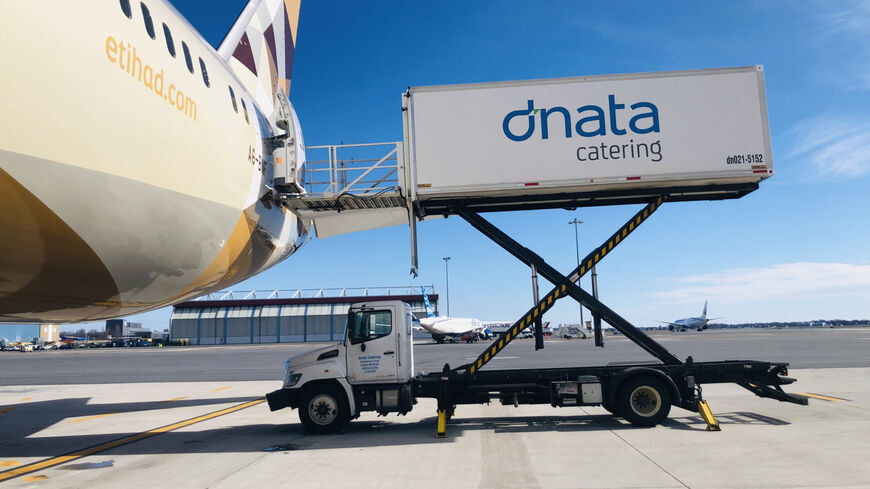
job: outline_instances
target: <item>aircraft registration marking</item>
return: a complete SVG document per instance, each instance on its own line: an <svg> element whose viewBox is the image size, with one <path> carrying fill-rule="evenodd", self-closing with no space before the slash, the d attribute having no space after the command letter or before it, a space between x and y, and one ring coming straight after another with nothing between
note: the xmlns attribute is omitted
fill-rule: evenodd
<svg viewBox="0 0 870 489"><path fill-rule="evenodd" d="M29 464L24 466L0 472L0 482L28 474L101 452L137 441L175 430L194 424L260 404L265 402L265 398L261 398L183 421L161 427L83 449L64 455ZM35 480L40 480L48 477L37 475Z"/></svg>

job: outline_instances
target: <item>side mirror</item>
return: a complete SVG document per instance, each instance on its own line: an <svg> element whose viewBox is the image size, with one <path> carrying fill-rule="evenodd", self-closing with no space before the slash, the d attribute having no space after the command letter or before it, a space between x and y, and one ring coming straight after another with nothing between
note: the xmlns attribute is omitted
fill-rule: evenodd
<svg viewBox="0 0 870 489"><path fill-rule="evenodd" d="M366 348L366 344L367 343L363 342L361 344L361 351L365 352Z"/></svg>

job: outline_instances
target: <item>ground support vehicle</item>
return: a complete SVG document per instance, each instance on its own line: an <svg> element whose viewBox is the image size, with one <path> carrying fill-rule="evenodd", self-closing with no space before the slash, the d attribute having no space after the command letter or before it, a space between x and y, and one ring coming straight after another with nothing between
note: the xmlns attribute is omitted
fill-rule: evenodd
<svg viewBox="0 0 870 489"><path fill-rule="evenodd" d="M606 241L586 256L579 267L564 277L537 255L521 245L467 208L457 208L453 211L527 265L534 265L540 274L556 286L511 327L504 332L471 363L452 368L445 364L441 372L414 375L411 307L396 301L353 305L349 312L345 337L341 344L320 349L290 359L285 366L284 387L266 396L271 410L292 407L299 409L300 418L307 431L314 433L337 432L350 420L364 411L408 413L419 398L435 398L438 404L437 437L446 436L446 426L457 405L486 403L497 400L504 404L549 404L555 407L598 405L638 426L654 426L666 418L672 405L699 412L711 430L719 430L719 426L702 396L701 385L713 383L736 383L759 396L805 405L808 399L783 392L781 386L795 381L787 376L787 364L749 360L695 362L691 356L682 361L640 330L576 285L578 280L657 209L668 198L664 194L654 199ZM661 362L570 368L491 370L482 368L528 327L534 328L537 347L544 347L539 318L558 300L569 295ZM595 332L596 345L603 346L603 337L599 327Z"/></svg>
<svg viewBox="0 0 870 489"><path fill-rule="evenodd" d="M276 202L313 221L319 237L400 224L409 225L412 275L417 272L417 221L434 216L458 216L555 286L481 352L473 362L429 374L414 375L410 309L400 302L358 304L349 311L347 331L342 343L289 359L282 389L267 395L271 410L295 406L308 432L334 432L362 411L408 413L418 398L436 398L438 405L438 436L446 436L446 423L457 405L487 402L549 404L556 406L600 405L640 427L659 424L673 405L701 413L711 431L719 427L702 397L702 384L735 382L759 396L806 405L806 398L785 393L780 386L792 383L786 364L748 360L696 363L691 356L683 361L577 285L578 281L665 202L734 199L750 193L774 174L762 66L738 68L409 88L402 96L403 141L386 144L390 152L380 157L362 154L359 158L339 158L338 150L370 150L379 144L339 145L305 148L328 151L325 160L308 159L303 172L306 191L276 194ZM483 368L515 338L534 331L536 349L544 348L542 317L559 299L570 297L593 313L595 345L603 347L602 320L658 360L644 364L542 369L494 370ZM646 205L566 276L483 218L478 213L540 209L562 209L627 204Z"/></svg>

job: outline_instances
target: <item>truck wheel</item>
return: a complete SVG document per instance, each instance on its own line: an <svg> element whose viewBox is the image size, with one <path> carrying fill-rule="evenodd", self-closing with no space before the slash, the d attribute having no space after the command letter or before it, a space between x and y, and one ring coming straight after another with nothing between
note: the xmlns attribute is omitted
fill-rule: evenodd
<svg viewBox="0 0 870 489"><path fill-rule="evenodd" d="M608 402L601 404L601 406L611 414L615 416L620 416L620 415L615 405Z"/></svg>
<svg viewBox="0 0 870 489"><path fill-rule="evenodd" d="M642 375L630 378L621 386L617 398L616 407L624 418L635 426L649 427L657 425L668 416L671 406L672 399L671 392L663 381L651 376Z"/></svg>
<svg viewBox="0 0 870 489"><path fill-rule="evenodd" d="M306 389L302 394L298 409L300 420L308 434L328 434L337 432L349 422L349 410L345 394L338 385L320 385Z"/></svg>

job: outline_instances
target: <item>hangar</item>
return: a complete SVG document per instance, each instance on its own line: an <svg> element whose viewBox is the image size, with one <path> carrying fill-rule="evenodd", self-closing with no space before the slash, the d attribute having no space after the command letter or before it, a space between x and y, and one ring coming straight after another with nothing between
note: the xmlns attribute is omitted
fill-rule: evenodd
<svg viewBox="0 0 870 489"><path fill-rule="evenodd" d="M278 343L314 341L336 341L341 339L344 331L347 311L352 303L372 301L397 300L409 303L416 317L425 317L426 313L420 286L389 287L235 291L223 291L209 294L198 299L175 304L171 318L170 340L185 341L192 345ZM438 312L438 295L430 284L425 289L433 308Z"/></svg>

